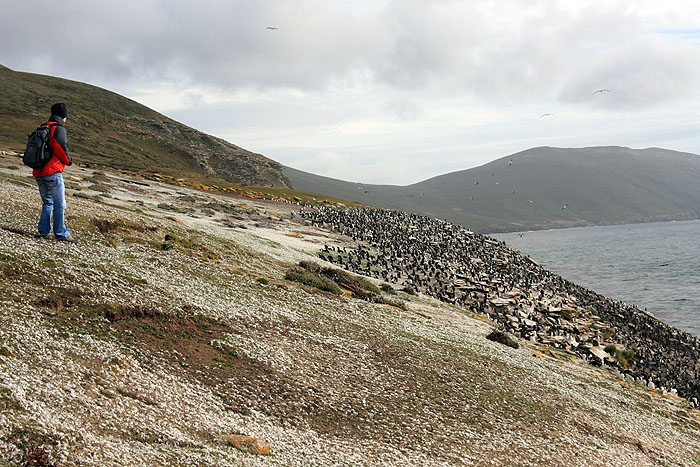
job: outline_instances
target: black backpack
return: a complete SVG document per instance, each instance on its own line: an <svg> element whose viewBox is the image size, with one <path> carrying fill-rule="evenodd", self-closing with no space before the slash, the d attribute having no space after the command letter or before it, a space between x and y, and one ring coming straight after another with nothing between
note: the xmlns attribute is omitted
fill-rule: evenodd
<svg viewBox="0 0 700 467"><path fill-rule="evenodd" d="M47 124L42 124L29 135L27 145L23 157L23 162L25 165L34 169L39 169L45 166L52 157L49 141L50 137L51 129Z"/></svg>

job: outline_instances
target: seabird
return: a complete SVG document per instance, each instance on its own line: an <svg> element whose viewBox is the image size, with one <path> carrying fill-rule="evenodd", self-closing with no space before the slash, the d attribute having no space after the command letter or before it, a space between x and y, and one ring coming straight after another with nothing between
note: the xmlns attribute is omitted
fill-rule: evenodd
<svg viewBox="0 0 700 467"><path fill-rule="evenodd" d="M272 30L278 30L278 28L277 27L273 27L269 26L265 29Z"/></svg>
<svg viewBox="0 0 700 467"><path fill-rule="evenodd" d="M540 114L540 118L549 116L553 116L555 114L549 113L545 113L541 115Z"/></svg>
<svg viewBox="0 0 700 467"><path fill-rule="evenodd" d="M611 92L611 90L607 89L598 89L600 90L596 90L593 94L594 95L598 93Z"/></svg>
<svg viewBox="0 0 700 467"><path fill-rule="evenodd" d="M567 209L568 207L568 203L564 205L561 209L564 210L562 209Z"/></svg>

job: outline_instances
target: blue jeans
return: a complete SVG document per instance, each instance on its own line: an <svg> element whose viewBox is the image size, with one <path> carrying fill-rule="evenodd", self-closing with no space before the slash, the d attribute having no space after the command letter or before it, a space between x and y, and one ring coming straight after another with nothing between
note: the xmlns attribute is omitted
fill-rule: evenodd
<svg viewBox="0 0 700 467"><path fill-rule="evenodd" d="M70 236L64 222L64 214L66 207L63 177L60 171L50 175L41 177L35 177L38 185L42 201L42 208L38 228L39 234L45 236L51 234L51 218L53 213L53 229L55 238L64 238Z"/></svg>

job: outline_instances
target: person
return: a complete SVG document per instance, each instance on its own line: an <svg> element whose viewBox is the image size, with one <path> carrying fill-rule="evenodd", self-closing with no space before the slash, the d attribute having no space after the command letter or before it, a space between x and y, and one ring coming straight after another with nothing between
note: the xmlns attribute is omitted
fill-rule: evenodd
<svg viewBox="0 0 700 467"><path fill-rule="evenodd" d="M51 219L53 214L53 231L55 240L71 242L75 241L66 227L64 217L66 207L63 174L66 165L72 165L72 160L67 145L67 133L64 125L67 118L67 108L65 103L54 103L51 108L51 116L47 124L50 128L49 148L52 155L46 165L39 169L33 169L33 175L37 182L42 202L42 208L38 226L38 237L43 238L49 237L52 226Z"/></svg>

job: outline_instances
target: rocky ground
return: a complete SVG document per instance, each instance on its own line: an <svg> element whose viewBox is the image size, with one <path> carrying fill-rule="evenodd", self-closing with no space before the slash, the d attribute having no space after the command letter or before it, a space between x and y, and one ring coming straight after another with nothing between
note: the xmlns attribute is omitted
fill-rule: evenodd
<svg viewBox="0 0 700 467"><path fill-rule="evenodd" d="M658 387L687 398L695 408L700 397L700 338L667 325L637 308L609 299L570 282L546 270L526 256L493 239L444 221L402 212L367 208L345 208L318 206L300 211L315 226L330 228L355 240L357 247L349 248L325 245L319 256L351 271L401 284L439 299L487 315L504 330L526 339L569 351L596 365L608 364L615 366L619 377L653 388Z"/></svg>
<svg viewBox="0 0 700 467"><path fill-rule="evenodd" d="M486 339L496 324L466 307L398 292L408 310L327 293L284 280L285 273L301 259L325 263L316 256L326 245L352 250L357 242L333 231L312 227L293 214L297 206L192 190L124 175L71 167L66 170L68 228L80 242L72 244L33 238L41 202L34 182L16 156L1 156L0 167L0 465L135 465L700 465L700 413L679 397L617 379L611 367L592 367L567 350L521 340L518 350Z"/></svg>

